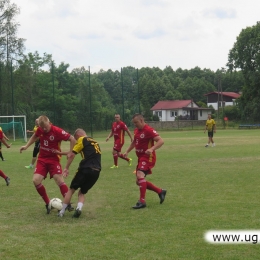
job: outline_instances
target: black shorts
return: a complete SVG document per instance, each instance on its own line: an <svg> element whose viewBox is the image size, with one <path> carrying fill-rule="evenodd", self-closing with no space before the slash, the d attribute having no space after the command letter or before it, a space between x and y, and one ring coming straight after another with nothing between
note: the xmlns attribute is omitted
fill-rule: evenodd
<svg viewBox="0 0 260 260"><path fill-rule="evenodd" d="M208 137L211 137L212 139L213 135L213 131L208 131Z"/></svg>
<svg viewBox="0 0 260 260"><path fill-rule="evenodd" d="M85 194L91 189L98 179L100 174L100 171L94 170L90 168L84 168L86 169L81 169L77 171L74 177L71 182L70 187L72 189L76 190L79 188L81 189L81 193L84 194Z"/></svg>

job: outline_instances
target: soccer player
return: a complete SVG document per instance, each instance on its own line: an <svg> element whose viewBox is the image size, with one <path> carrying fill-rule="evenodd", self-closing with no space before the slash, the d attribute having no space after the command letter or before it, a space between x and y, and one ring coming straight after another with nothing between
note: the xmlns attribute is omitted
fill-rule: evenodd
<svg viewBox="0 0 260 260"><path fill-rule="evenodd" d="M4 157L3 159L2 148L2 143L0 140L0 158L3 160L1 161L5 161ZM3 138L8 141L9 141L9 140L2 130L1 126L0 129L0 133L1 131Z"/></svg>
<svg viewBox="0 0 260 260"><path fill-rule="evenodd" d="M35 142L33 151L33 155L31 163L29 166L25 166L25 168L29 169L33 169L37 158L37 154L39 153L40 146L40 142L39 137ZM27 130L28 133L35 133L37 130L39 126L39 122L38 117L35 121L35 125L32 131L31 130Z"/></svg>
<svg viewBox="0 0 260 260"><path fill-rule="evenodd" d="M127 157L128 153L134 148L138 159L138 163L136 167L136 183L139 187L140 195L139 199L135 206L131 207L134 209L138 209L145 208L146 204L145 197L147 189L153 191L158 194L160 201L160 205L164 202L166 194L166 190L163 189L156 186L152 183L145 180L146 175L152 174L152 169L156 162L156 155L155 150L161 147L164 143L163 139L159 135L154 129L146 124L142 115L140 114L136 114L132 117L132 121L135 126L134 135L134 139L127 150L123 155Z"/></svg>
<svg viewBox="0 0 260 260"><path fill-rule="evenodd" d="M2 130L0 130L0 142L1 142L8 148L12 147L10 146L12 145L7 144L7 142L5 140L4 135ZM9 186L10 182L10 178L4 174L4 172L0 170L0 177L4 178L7 186Z"/></svg>
<svg viewBox="0 0 260 260"><path fill-rule="evenodd" d="M116 168L118 168L118 157L127 161L129 166L131 166L132 162L132 159L127 157L124 157L122 153L121 154L121 150L124 144L124 136L126 131L129 136L132 143L132 136L129 130L126 125L122 120L121 122L120 116L119 114L115 114L115 122L113 122L112 126L111 131L106 139L106 143L108 141L110 137L114 136L114 144L112 152L114 161L114 164L111 168L110 166L111 169Z"/></svg>
<svg viewBox="0 0 260 260"><path fill-rule="evenodd" d="M214 119L211 118L211 114L208 114L208 119L207 119L204 131L204 134L207 129L208 131L208 143L204 146L207 147L208 147L210 143L212 143L212 147L216 146L215 145L213 138L213 132L216 133L216 124L214 120Z"/></svg>
<svg viewBox="0 0 260 260"><path fill-rule="evenodd" d="M70 141L70 151L74 146L76 141L75 141L74 137L62 129L56 126L52 125L48 118L44 115L39 117L39 126L35 133L31 137L25 146L20 147L20 153L25 150L39 138L40 140L40 150L33 177L33 181L35 188L46 204L47 214L49 214L51 210L50 200L48 196L45 188L42 182L46 178L48 173L50 174L50 178L53 178L56 183L59 187L61 193L64 198L67 192L68 192L68 188L63 179L62 173L62 169L60 163L60 158L61 156L53 152L55 150L60 150L61 141ZM68 209L69 211L73 210L72 206L68 204Z"/></svg>
<svg viewBox="0 0 260 260"><path fill-rule="evenodd" d="M82 209L85 199L85 194L91 189L98 179L100 174L101 168L101 151L98 143L92 138L87 136L86 132L82 129L77 129L74 134L74 138L78 141L77 142L72 151L67 153L61 153L66 154L68 159L65 167L63 171L63 176L66 177L69 175L69 167L77 154L81 154L82 158L77 171L75 175L70 184L70 188L65 197L63 203L63 207L57 216L62 218L68 205L70 204L71 198L76 190L79 189L78 194L78 202L77 207L74 213L73 217L78 218L81 214Z"/></svg>

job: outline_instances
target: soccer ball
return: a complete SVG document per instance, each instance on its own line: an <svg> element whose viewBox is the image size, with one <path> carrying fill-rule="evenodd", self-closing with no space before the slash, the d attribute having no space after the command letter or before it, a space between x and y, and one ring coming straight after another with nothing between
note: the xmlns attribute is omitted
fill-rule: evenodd
<svg viewBox="0 0 260 260"><path fill-rule="evenodd" d="M54 209L58 210L58 211L62 209L62 200L61 200L58 198L53 198L52 200L51 198L50 205L52 209Z"/></svg>

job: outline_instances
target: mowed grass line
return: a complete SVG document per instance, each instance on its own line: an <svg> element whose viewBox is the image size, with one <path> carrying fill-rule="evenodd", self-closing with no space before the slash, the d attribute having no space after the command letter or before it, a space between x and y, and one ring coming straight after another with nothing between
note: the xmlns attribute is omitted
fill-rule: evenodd
<svg viewBox="0 0 260 260"><path fill-rule="evenodd" d="M219 130L215 136L216 147L204 147L207 141L207 135L202 131L160 132L166 143L157 153L157 162L152 175L146 178L159 186L168 190L165 202L160 206L158 195L147 190L147 208L140 210L132 210L131 206L135 204L139 196L133 172L137 161L134 152L129 153L133 160L133 166L129 168L125 161L119 160L119 169L108 168L113 164L111 152L113 141L105 142L107 133L95 133L102 149L102 170L100 178L95 186L89 193L80 219L71 219L71 213L67 213L62 219L57 217L54 211L49 215L46 214L44 204L32 184L32 170L23 168L30 163L33 146L20 155L19 148L23 143L15 141L10 149L3 148L3 154L7 161L0 163L0 167L11 179L11 185L6 187L4 180L0 179L1 210L0 215L0 259L165 259L259 259L259 245L216 245L205 243L204 234L206 230L259 230L259 169L260 136L258 130ZM45 179L44 184L50 197L61 197L59 190L53 180ZM72 165L66 183L69 184L80 160L79 154ZM63 143L62 148L67 149L67 143ZM76 204L76 194L72 202ZM61 164L65 166L65 157ZM129 144L127 137L126 149Z"/></svg>

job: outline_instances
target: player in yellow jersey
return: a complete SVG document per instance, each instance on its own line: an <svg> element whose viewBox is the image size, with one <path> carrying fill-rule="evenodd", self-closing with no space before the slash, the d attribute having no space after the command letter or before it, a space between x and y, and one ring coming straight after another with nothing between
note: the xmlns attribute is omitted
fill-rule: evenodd
<svg viewBox="0 0 260 260"><path fill-rule="evenodd" d="M212 147L216 146L215 145L213 138L213 133L216 133L216 124L214 120L214 119L211 118L211 114L208 114L208 119L207 119L204 131L205 134L206 130L208 131L208 143L204 146L207 147L212 143Z"/></svg>
<svg viewBox="0 0 260 260"><path fill-rule="evenodd" d="M37 154L39 153L40 145L40 140L38 139L35 143L34 147L32 160L30 165L29 166L25 166L25 168L29 169L33 169L34 167L34 165L37 159ZM39 128L38 120L39 122L38 117L35 121L35 125L33 130L32 131L28 130L27 129L27 133L32 133L34 134L37 130L38 126Z"/></svg>

